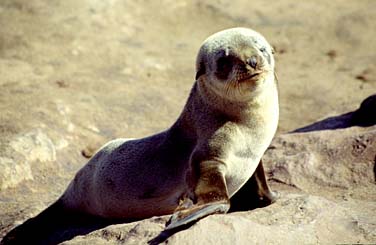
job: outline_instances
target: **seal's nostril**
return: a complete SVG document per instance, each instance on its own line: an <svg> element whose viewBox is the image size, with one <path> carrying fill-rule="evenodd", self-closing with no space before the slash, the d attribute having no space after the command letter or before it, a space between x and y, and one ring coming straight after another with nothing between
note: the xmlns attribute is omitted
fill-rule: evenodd
<svg viewBox="0 0 376 245"><path fill-rule="evenodd" d="M247 60L248 65L252 66L251 67L255 69L257 66L257 57L258 56L254 55L252 56L248 59Z"/></svg>

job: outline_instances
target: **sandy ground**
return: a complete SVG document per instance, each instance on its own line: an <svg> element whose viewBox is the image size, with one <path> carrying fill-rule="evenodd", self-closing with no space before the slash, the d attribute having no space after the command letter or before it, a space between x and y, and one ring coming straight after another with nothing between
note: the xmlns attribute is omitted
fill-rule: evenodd
<svg viewBox="0 0 376 245"><path fill-rule="evenodd" d="M252 28L262 33L276 49L277 74L279 79L281 116L278 133L284 133L333 115L338 115L356 109L363 99L376 92L376 14L376 1L371 0L353 1L305 1L283 0L277 2L236 0L232 1L153 1L87 0L83 1L11 0L0 0L0 167L4 169L0 179L4 184L13 176L11 181L0 189L0 229L3 234L16 223L36 214L60 195L73 175L87 160L80 151L92 151L108 140L119 137L142 137L162 130L171 125L180 113L194 80L196 53L202 41L212 33L229 27L242 26ZM28 148L17 148L17 142L29 142Z"/></svg>

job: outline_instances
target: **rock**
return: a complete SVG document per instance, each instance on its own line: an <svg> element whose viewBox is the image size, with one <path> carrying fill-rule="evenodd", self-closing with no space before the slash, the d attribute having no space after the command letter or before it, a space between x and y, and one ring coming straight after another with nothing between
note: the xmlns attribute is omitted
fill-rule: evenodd
<svg viewBox="0 0 376 245"><path fill-rule="evenodd" d="M169 216L155 217L131 223L109 225L90 230L88 234L74 227L65 229L64 233L75 235L59 240L67 244L117 244L121 243L130 244L156 244L166 241L170 244L247 244L251 243L266 244L340 244L371 243L376 240L376 190L375 186L376 126L366 128L362 127L352 127L343 129L284 134L275 138L263 161L272 185L280 194L280 199L275 203L266 207L244 212L235 212L223 215L212 215L202 219L190 227L175 233L167 233L162 231Z"/></svg>
<svg viewBox="0 0 376 245"><path fill-rule="evenodd" d="M264 157L264 162L270 174L271 179L290 185L310 193L318 193L325 189L339 189L346 190L363 187L374 187L375 183L375 171L374 173L376 150L376 126L365 129L358 127L344 129L317 131L313 131L309 133L295 133L282 135L276 138L273 142L271 148Z"/></svg>
<svg viewBox="0 0 376 245"><path fill-rule="evenodd" d="M168 239L168 244L214 244L291 244L306 244L365 243L376 240L376 218L373 214L376 210L376 206L373 202L357 201L332 202L323 197L301 194L287 194L274 204L267 207L249 212L242 212L223 215L213 215L201 220L190 228L177 233ZM149 219L134 223L109 226L103 229L93 232L88 235L77 237L63 244L116 244L120 243L131 244L145 244L161 232L167 219L163 217ZM361 210L362 215L358 215Z"/></svg>
<svg viewBox="0 0 376 245"><path fill-rule="evenodd" d="M217 215L204 219L188 230L176 234L169 240L169 244L250 244L254 243L261 244L318 244L345 243L368 242L361 231L354 229L354 220L353 216L357 212L325 199L321 197L302 195L294 195L288 194L276 203L266 208L256 210L252 212L231 214L227 215ZM373 230L367 229L372 239L376 234ZM375 220L374 218L366 220L372 224ZM372 210L376 210L374 206Z"/></svg>
<svg viewBox="0 0 376 245"><path fill-rule="evenodd" d="M0 157L0 170L1 168L0 177L0 191L5 189L8 188L15 187L21 182L27 180L33 180L33 176L30 165L28 162L23 159L19 159L19 161L5 157Z"/></svg>
<svg viewBox="0 0 376 245"><path fill-rule="evenodd" d="M34 180L31 165L34 162L38 161L41 163L50 163L56 160L56 152L55 147L50 138L40 129L36 129L27 133L16 136L9 143L10 150L9 157L0 157L0 167L2 170L0 174L0 190L3 190L7 188L16 187L20 183L26 180Z"/></svg>
<svg viewBox="0 0 376 245"><path fill-rule="evenodd" d="M51 162L56 160L56 152L55 147L53 143L49 137L40 129L37 129L20 136L16 138L10 142L10 146L16 151L23 155L27 161L31 162L35 161L46 162Z"/></svg>
<svg viewBox="0 0 376 245"><path fill-rule="evenodd" d="M164 224L167 220L167 216L160 218L154 218L143 220L143 221L126 224L115 225L109 226L105 228L91 233L85 236L79 236L71 240L63 243L66 244L99 244L119 244L117 243L126 244L146 244L156 236L163 230Z"/></svg>
<svg viewBox="0 0 376 245"><path fill-rule="evenodd" d="M168 244L306 244L370 243L376 241L376 203L375 174L376 140L376 126L367 128L353 127L344 129L316 131L286 134L276 137L264 158L264 162L273 183L277 181L281 198L275 203L267 207L246 212L231 213L224 215L214 215L204 218L188 229L179 232L168 238ZM162 231L167 218L163 217L156 222L155 218L149 219L134 223L115 225L93 232L86 236L77 237L64 244L114 244L118 243L135 244L143 244L157 237ZM287 192L281 183L295 187Z"/></svg>

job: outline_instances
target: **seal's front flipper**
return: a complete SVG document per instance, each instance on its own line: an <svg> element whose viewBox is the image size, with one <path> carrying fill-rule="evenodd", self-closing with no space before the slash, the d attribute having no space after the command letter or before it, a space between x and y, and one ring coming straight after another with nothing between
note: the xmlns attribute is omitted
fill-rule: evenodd
<svg viewBox="0 0 376 245"><path fill-rule="evenodd" d="M221 202L217 202L219 203L212 203L198 206L194 206L193 208L186 210L179 211L174 213L171 217L167 224L168 224L165 230L169 230L174 229L181 226L187 225L200 219L212 214L221 213L226 213L229 209L230 205L227 203Z"/></svg>
<svg viewBox="0 0 376 245"><path fill-rule="evenodd" d="M231 208L230 212L239 211L245 211L263 207L267 206L275 202L279 197L278 192L272 191L267 182L262 162L260 160L259 164L251 178L243 185L239 191L234 194L231 198Z"/></svg>
<svg viewBox="0 0 376 245"><path fill-rule="evenodd" d="M260 160L259 164L253 176L257 184L257 192L261 206L265 206L269 205L273 203L277 200L279 196L277 192L272 191L267 182L262 162L262 160Z"/></svg>
<svg viewBox="0 0 376 245"><path fill-rule="evenodd" d="M172 216L167 224L166 230L170 230L182 226L187 225L207 216L212 214L221 213L226 213L230 207L230 202L224 176L223 169L224 164L218 161L205 161L200 164L200 175L198 179L196 187L194 188L194 192L196 203L187 206L187 199L178 207L176 212Z"/></svg>

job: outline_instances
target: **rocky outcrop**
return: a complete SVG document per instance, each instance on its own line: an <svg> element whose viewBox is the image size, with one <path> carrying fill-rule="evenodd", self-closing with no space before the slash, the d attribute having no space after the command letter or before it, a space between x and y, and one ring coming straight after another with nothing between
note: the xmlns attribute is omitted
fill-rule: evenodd
<svg viewBox="0 0 376 245"><path fill-rule="evenodd" d="M280 199L275 203L267 207L245 212L237 212L224 215L214 215L204 218L189 228L167 237L169 244L344 244L371 243L376 241L376 191L375 172L376 150L376 126L366 128L356 127L333 130L313 131L305 133L294 133L277 136L264 158L264 162L269 174L273 186L280 194ZM160 236L168 217L146 219L145 220L128 224L112 225L84 236L77 237L64 244L144 244Z"/></svg>
<svg viewBox="0 0 376 245"><path fill-rule="evenodd" d="M212 215L201 220L192 226L174 233L168 233L163 230L169 216L157 217L131 223L113 224L105 224L89 229L82 227L66 227L48 239L53 243L58 241L67 244L155 244L166 242L170 244L324 244L343 244L372 243L376 241L376 177L376 125L367 127L354 126L346 128L310 131L300 133L296 132L277 136L273 141L263 159L273 189L278 191L280 198L273 204L263 208L242 212L234 212L223 215ZM342 116L331 118L339 120Z"/></svg>
<svg viewBox="0 0 376 245"><path fill-rule="evenodd" d="M9 144L12 158L4 157L0 157L0 166L3 171L0 175L0 191L12 187L16 187L21 182L27 180L34 180L30 164L37 161L42 164L47 163L48 164L56 160L56 150L54 145L51 140L41 129L37 129L23 135L16 136Z"/></svg>
<svg viewBox="0 0 376 245"><path fill-rule="evenodd" d="M376 127L364 128L353 127L353 128L332 130L326 131L315 131L307 133L297 133L282 135L276 138L265 157L265 162L270 172L270 177L275 181L289 185L309 193L321 193L325 190L337 192L348 191L359 188L374 187L375 179L376 135Z"/></svg>
<svg viewBox="0 0 376 245"><path fill-rule="evenodd" d="M242 212L223 215L213 215L201 220L190 228L175 234L168 239L168 244L278 244L307 244L368 243L375 241L376 237L376 227L374 213L376 209L374 203L365 201L343 201L339 202L331 201L323 197L303 194L285 194L278 202L268 207L248 212ZM162 230L167 217L154 218L134 223L109 226L105 228L91 233L85 236L79 236L63 244L145 244L155 238Z"/></svg>

